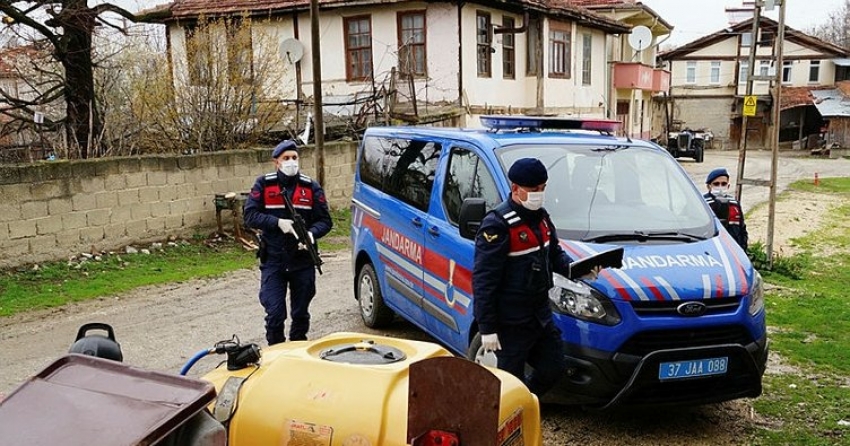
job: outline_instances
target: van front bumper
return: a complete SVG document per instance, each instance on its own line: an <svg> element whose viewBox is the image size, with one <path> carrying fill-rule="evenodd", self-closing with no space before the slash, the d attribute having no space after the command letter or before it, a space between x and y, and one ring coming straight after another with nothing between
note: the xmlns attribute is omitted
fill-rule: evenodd
<svg viewBox="0 0 850 446"><path fill-rule="evenodd" d="M762 376L765 370L769 350L767 336L746 345L736 344L724 344L653 351L643 356L607 352L565 343L567 370L565 375L554 388L541 397L542 403L577 404L606 409L616 405L642 405L707 404L747 397L758 397L762 391ZM659 379L659 367L662 362L696 360L720 357L728 357L728 367L725 374L701 377L681 378L663 381Z"/></svg>

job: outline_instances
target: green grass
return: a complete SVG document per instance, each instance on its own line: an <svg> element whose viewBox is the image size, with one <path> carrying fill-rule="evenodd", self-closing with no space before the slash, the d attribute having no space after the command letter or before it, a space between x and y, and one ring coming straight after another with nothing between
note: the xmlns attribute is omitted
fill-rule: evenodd
<svg viewBox="0 0 850 446"><path fill-rule="evenodd" d="M766 295L767 322L771 330L771 347L794 372L765 375L763 395L752 403L756 411L769 420L770 428L757 429L749 443L760 445L825 445L850 444L850 427L838 425L839 421L850 421L850 313L848 288L850 275L850 224L850 205L841 205L831 211L821 227L794 241L802 252L793 256L773 259L775 265L784 265L764 273L765 281L777 287ZM837 194L845 198L850 204L850 178L826 178L815 187L810 179L792 184L790 190Z"/></svg>
<svg viewBox="0 0 850 446"><path fill-rule="evenodd" d="M254 251L248 251L234 241L209 242L197 236L192 240L173 246L166 245L162 250L154 250L149 254L108 254L97 260L50 262L0 272L0 318L29 310L55 307L70 303L122 293L139 287L185 281L191 279L216 277L235 270L254 267L257 263ZM319 242L322 252L343 250L349 248L350 209L332 211L334 226L331 232Z"/></svg>

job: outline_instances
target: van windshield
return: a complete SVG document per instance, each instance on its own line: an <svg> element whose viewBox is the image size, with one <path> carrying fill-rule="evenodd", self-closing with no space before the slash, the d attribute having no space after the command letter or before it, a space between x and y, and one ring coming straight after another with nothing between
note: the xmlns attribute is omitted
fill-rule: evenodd
<svg viewBox="0 0 850 446"><path fill-rule="evenodd" d="M701 195L692 182L675 161L664 153L650 148L630 146L616 146L600 147L573 145L542 144L538 145L512 145L499 150L498 155L505 171L518 159L528 157L539 158L547 168L549 179L547 185L544 205L557 228L560 238L601 242L615 242L678 241L687 242L709 238L715 234L714 220Z"/></svg>

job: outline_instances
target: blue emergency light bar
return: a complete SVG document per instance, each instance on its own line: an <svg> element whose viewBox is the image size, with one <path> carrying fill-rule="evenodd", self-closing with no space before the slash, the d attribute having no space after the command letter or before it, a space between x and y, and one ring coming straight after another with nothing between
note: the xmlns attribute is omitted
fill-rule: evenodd
<svg viewBox="0 0 850 446"><path fill-rule="evenodd" d="M611 133L617 130L621 125L620 121L594 118L574 118L552 117L510 116L481 116L480 121L483 126L492 130L511 130L520 129L541 130L545 129L562 130L576 130L597 131L603 133Z"/></svg>

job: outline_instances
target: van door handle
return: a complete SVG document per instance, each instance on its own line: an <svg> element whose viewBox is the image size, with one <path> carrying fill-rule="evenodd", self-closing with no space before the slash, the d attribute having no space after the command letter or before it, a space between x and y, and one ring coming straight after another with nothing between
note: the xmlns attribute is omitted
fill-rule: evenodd
<svg viewBox="0 0 850 446"><path fill-rule="evenodd" d="M432 235L433 236L437 236L441 233L440 232L437 226L432 226L428 228L428 233Z"/></svg>
<svg viewBox="0 0 850 446"><path fill-rule="evenodd" d="M424 225L421 218L417 217L414 218L413 218L411 222L415 227L420 228Z"/></svg>

